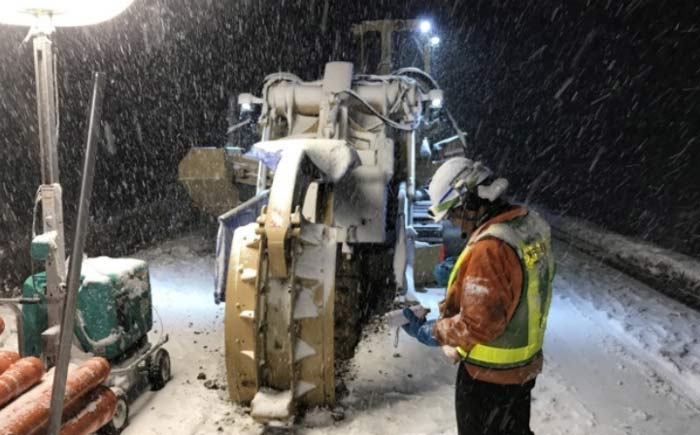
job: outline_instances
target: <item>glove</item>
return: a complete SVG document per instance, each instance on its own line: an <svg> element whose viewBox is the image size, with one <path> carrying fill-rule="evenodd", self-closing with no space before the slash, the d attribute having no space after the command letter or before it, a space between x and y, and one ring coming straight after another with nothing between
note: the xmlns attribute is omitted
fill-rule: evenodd
<svg viewBox="0 0 700 435"><path fill-rule="evenodd" d="M412 337L416 338L422 344L433 347L440 346L433 334L433 327L435 323L435 320L428 321L424 318L419 318L408 308L404 308L403 314L408 320L410 322L402 326L405 332Z"/></svg>

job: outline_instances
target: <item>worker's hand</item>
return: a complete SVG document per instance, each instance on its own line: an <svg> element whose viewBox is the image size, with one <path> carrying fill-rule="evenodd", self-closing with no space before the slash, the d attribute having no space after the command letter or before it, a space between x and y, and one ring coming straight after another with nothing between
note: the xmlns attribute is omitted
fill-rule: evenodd
<svg viewBox="0 0 700 435"><path fill-rule="evenodd" d="M418 318L410 309L406 308L403 311L404 316L408 319L409 323L402 326L402 327L407 334L415 338L424 345L431 346L439 346L439 344L433 335L433 327L435 323L435 320L427 321L424 317Z"/></svg>
<svg viewBox="0 0 700 435"><path fill-rule="evenodd" d="M446 345L442 345L442 350L445 356L455 364L459 362L460 362L461 359L459 354L455 348L451 346Z"/></svg>
<svg viewBox="0 0 700 435"><path fill-rule="evenodd" d="M419 328L423 325L426 321L425 317L418 317L412 310L408 308L404 308L403 313L404 317L408 320L408 323L402 326L408 335L415 337Z"/></svg>

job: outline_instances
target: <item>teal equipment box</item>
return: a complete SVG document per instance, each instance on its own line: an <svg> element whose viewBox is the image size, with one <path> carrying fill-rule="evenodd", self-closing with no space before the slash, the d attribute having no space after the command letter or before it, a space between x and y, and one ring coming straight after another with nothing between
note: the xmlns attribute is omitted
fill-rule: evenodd
<svg viewBox="0 0 700 435"><path fill-rule="evenodd" d="M115 362L146 341L147 332L152 328L152 304L150 283L147 262L135 259L117 259L106 257L84 259L82 268L81 283L78 296L75 334L84 351L104 357ZM27 355L39 356L41 352L41 334L48 328L46 300L44 295L46 279L43 272L26 279L23 288L23 297L38 297L42 302L38 304L23 306L24 336L24 347Z"/></svg>

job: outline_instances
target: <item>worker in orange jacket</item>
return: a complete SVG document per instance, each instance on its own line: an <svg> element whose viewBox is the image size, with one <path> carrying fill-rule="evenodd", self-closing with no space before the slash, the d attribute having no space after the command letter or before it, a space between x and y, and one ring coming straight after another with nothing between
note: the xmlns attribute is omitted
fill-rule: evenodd
<svg viewBox="0 0 700 435"><path fill-rule="evenodd" d="M552 291L554 265L551 249L549 226L539 215L523 206L510 204L501 197L509 184L504 178L497 178L483 164L464 158L453 158L444 163L436 172L430 184L431 214L436 221L446 218L454 223L468 240L451 273L445 298L440 304L440 319L430 321L418 317L409 309L403 311L409 322L403 330L426 345L442 347L445 354L459 364L455 402L459 435L530 435L530 412L531 392L543 363L542 346Z"/></svg>

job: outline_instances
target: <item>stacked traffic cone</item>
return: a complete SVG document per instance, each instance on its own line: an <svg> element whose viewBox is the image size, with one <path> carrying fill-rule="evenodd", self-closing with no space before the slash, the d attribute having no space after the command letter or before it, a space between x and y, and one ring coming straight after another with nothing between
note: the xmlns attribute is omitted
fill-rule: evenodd
<svg viewBox="0 0 700 435"><path fill-rule="evenodd" d="M53 372L46 373L42 361L34 357L21 358L16 352L0 350L0 435L41 435L46 433L49 419ZM117 399L112 390L102 385L108 379L111 365L104 358L96 357L87 360L79 366L70 366L65 390L63 420L60 435L87 435L95 432L111 421L116 410ZM0 335L4 329L4 321L0 317Z"/></svg>

